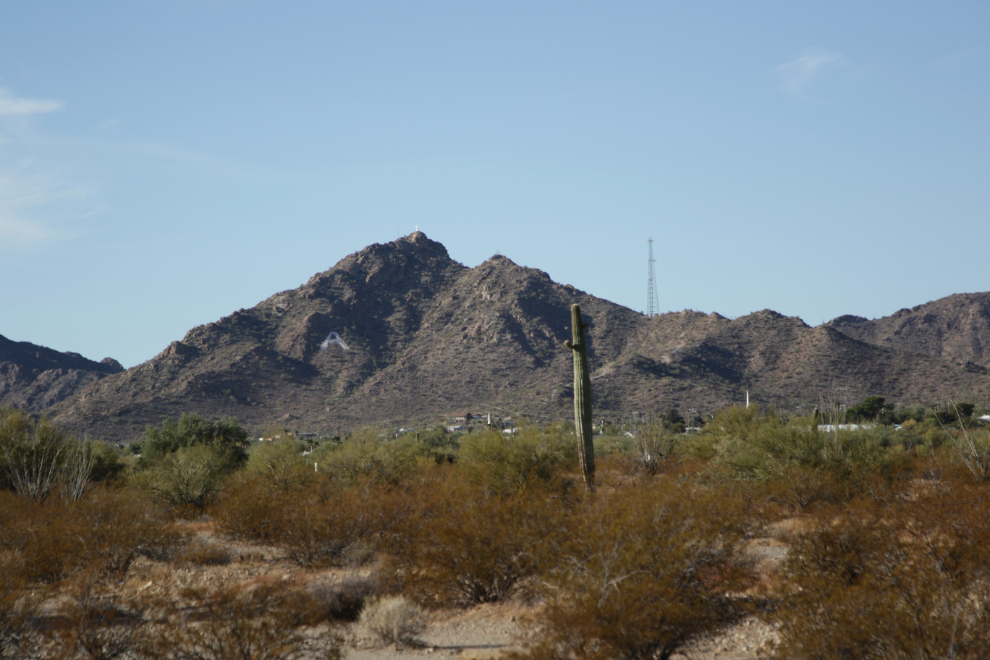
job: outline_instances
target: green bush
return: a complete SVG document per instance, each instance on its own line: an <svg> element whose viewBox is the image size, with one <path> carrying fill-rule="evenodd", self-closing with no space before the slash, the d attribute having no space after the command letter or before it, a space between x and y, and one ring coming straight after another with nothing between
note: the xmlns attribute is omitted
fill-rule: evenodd
<svg viewBox="0 0 990 660"><path fill-rule="evenodd" d="M123 470L114 452L103 442L81 442L71 437L44 417L36 421L19 409L11 407L0 407L0 485L37 500L44 501L54 492L59 492L63 499L74 500L82 496L92 479L107 480Z"/></svg>
<svg viewBox="0 0 990 660"><path fill-rule="evenodd" d="M846 413L846 419L850 422L873 422L875 421L886 424L892 423L893 419L893 415L890 406L885 403L885 398L878 396L870 396L855 406L849 407Z"/></svg>
<svg viewBox="0 0 990 660"><path fill-rule="evenodd" d="M247 474L257 476L265 481L276 490L290 490L310 483L316 476L313 467L313 462L302 456L304 446L294 440L287 439L274 442L265 442L251 449L246 466Z"/></svg>
<svg viewBox="0 0 990 660"><path fill-rule="evenodd" d="M626 458L637 470L652 476L659 474L678 462L678 452L682 443L682 435L661 421L641 427L632 442Z"/></svg>
<svg viewBox="0 0 990 660"><path fill-rule="evenodd" d="M915 437L884 427L869 429L820 431L815 418L802 418L788 421L772 410L761 416L758 409L754 406L748 409L737 407L727 409L719 413L698 437L706 441L715 464L727 467L739 476L765 480L807 469L827 470L842 478L871 471L893 478L903 476L910 465L911 457L906 453Z"/></svg>
<svg viewBox="0 0 990 660"><path fill-rule="evenodd" d="M225 477L232 473L242 461L240 453L220 445L201 444L188 446L160 456L150 468L135 473L131 478L131 483L136 487L147 492L157 499L167 504L180 513L201 511L214 500Z"/></svg>
<svg viewBox="0 0 990 660"><path fill-rule="evenodd" d="M92 457L92 466L89 479L97 483L109 483L114 482L123 476L125 468L117 451L106 442L96 441L90 441L89 445Z"/></svg>
<svg viewBox="0 0 990 660"><path fill-rule="evenodd" d="M577 467L577 445L573 430L562 424L547 427L525 426L520 428L516 434L509 435L497 430L490 430L470 435L462 440L459 460L472 478L495 489L514 490L522 489L532 483L562 482L562 478Z"/></svg>
<svg viewBox="0 0 990 660"><path fill-rule="evenodd" d="M322 446L309 457L317 466L320 473L341 481L352 483L369 481L391 484L399 483L404 477L415 470L423 453L414 436L407 435L396 439L383 438L379 431L373 428L361 430L346 439L339 445L332 444Z"/></svg>
<svg viewBox="0 0 990 660"><path fill-rule="evenodd" d="M200 445L214 446L219 452L229 457L229 460L238 465L246 461L247 432L233 418L225 417L215 422L210 422L194 414L182 414L177 421L166 418L159 427L149 425L140 439L143 463L152 464L161 459L182 449Z"/></svg>

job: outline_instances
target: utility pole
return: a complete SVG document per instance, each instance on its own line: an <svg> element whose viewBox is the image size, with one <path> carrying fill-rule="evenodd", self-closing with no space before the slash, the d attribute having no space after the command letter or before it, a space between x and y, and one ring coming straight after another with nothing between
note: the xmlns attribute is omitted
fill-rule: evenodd
<svg viewBox="0 0 990 660"><path fill-rule="evenodd" d="M659 311L658 295L656 285L656 280L653 253L653 238L647 239L648 249L648 295L646 316L651 317L657 315Z"/></svg>

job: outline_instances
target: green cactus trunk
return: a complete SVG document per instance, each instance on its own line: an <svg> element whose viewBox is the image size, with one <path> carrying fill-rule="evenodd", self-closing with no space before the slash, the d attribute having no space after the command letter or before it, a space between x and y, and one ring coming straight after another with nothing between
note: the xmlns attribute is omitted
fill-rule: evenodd
<svg viewBox="0 0 990 660"><path fill-rule="evenodd" d="M591 387L584 330L588 325L582 323L581 314L579 305L575 304L571 306L572 324L572 340L563 342L565 346L572 351L574 360L574 397L575 427L578 445L580 463L586 486L592 493L595 489L595 470L592 422Z"/></svg>

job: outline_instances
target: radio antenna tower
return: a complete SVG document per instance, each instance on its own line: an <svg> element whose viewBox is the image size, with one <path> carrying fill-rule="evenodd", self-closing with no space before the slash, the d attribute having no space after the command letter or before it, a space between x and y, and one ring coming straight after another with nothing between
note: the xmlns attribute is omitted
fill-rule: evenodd
<svg viewBox="0 0 990 660"><path fill-rule="evenodd" d="M653 254L653 238L647 239L648 249L648 295L646 316L656 316L659 312L658 295L656 285L656 279Z"/></svg>

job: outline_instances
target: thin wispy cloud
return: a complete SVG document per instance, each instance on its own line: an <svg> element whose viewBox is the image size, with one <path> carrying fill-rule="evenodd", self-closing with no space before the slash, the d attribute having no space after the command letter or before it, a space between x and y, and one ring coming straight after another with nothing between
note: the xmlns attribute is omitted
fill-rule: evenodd
<svg viewBox="0 0 990 660"><path fill-rule="evenodd" d="M798 94L806 91L816 76L829 67L841 64L845 61L841 54L831 51L815 49L806 51L804 55L790 62L778 66L777 69L781 77L781 86L786 92Z"/></svg>
<svg viewBox="0 0 990 660"><path fill-rule="evenodd" d="M95 186L68 181L41 163L28 161L12 168L0 169L0 248L19 248L30 247L65 238L73 233L72 223L94 213L99 213L101 208L98 202L94 200Z"/></svg>
<svg viewBox="0 0 990 660"><path fill-rule="evenodd" d="M22 98L16 96L6 88L0 88L0 116L22 116L47 113L63 109L64 105L61 101Z"/></svg>
<svg viewBox="0 0 990 660"><path fill-rule="evenodd" d="M66 236L66 222L78 217L81 206L88 205L89 189L65 178L63 164L40 157L30 144L37 134L30 120L32 116L56 111L65 107L62 102L54 100L23 98L6 88L0 87L0 132L0 251L27 249L32 250Z"/></svg>
<svg viewBox="0 0 990 660"><path fill-rule="evenodd" d="M0 245L11 247L15 246L20 247L54 238L56 233L43 222L32 217L32 210L45 205L58 195L49 190L37 180L13 172L0 173Z"/></svg>

